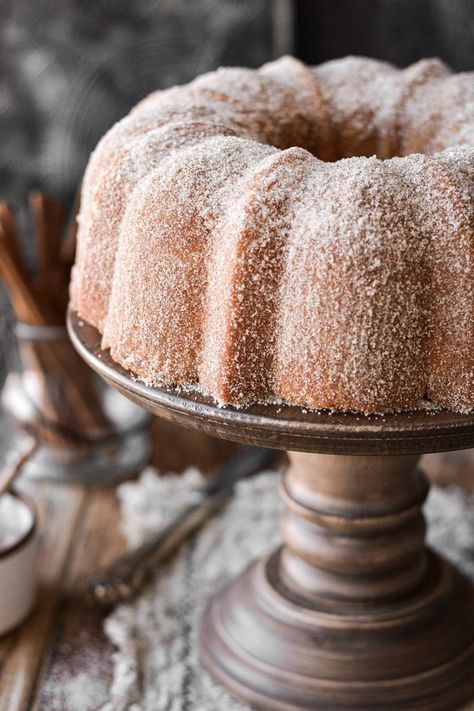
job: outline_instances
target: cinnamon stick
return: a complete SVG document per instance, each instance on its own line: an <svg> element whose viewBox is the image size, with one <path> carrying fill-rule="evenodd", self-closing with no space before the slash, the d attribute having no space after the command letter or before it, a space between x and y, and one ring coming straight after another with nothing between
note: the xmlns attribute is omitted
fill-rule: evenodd
<svg viewBox="0 0 474 711"><path fill-rule="evenodd" d="M15 226L13 214L10 206L5 201L0 201L0 227L2 230L4 239L17 262L21 262L21 254L20 247L17 236Z"/></svg>
<svg viewBox="0 0 474 711"><path fill-rule="evenodd" d="M46 199L44 195L38 191L31 191L28 195L31 214L33 215L34 229L37 251L39 270L45 274L51 266L51 248L49 238L49 233L46 222Z"/></svg>
<svg viewBox="0 0 474 711"><path fill-rule="evenodd" d="M64 325L70 264L64 261L62 234L63 218L61 205L34 190L29 197L36 229L35 236L38 253L39 273L32 276L26 269L21 256L12 212L6 203L0 203L0 274L3 278L17 319L32 326ZM25 341L20 346L22 356L39 378L39 426L41 419L41 410L44 409L44 416L66 427L103 434L110 430L110 424L94 384L92 374L78 357L69 341ZM69 238L69 248L74 247L75 221L74 217L74 234L72 228ZM73 259L73 250L67 256Z"/></svg>
<svg viewBox="0 0 474 711"><path fill-rule="evenodd" d="M45 325L47 321L33 294L29 280L26 275L23 266L17 259L11 247L8 243L2 228L0 226L0 270L6 285L15 314L18 320L22 321L29 324L38 324Z"/></svg>
<svg viewBox="0 0 474 711"><path fill-rule="evenodd" d="M81 185L79 185L74 197L71 213L65 229L65 233L61 248L61 260L65 266L71 266L74 262L76 247L76 239L78 227L77 218L80 210L81 194Z"/></svg>

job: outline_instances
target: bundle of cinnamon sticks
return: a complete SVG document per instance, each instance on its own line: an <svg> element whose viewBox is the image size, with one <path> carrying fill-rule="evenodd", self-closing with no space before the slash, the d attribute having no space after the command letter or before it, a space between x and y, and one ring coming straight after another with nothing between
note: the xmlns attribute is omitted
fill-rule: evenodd
<svg viewBox="0 0 474 711"><path fill-rule="evenodd" d="M73 246L70 242L75 241L74 219L68 230L68 239L63 240L64 211L61 204L48 198L39 191L31 191L29 198L30 208L33 217L38 266L35 274L29 273L24 262L11 208L7 203L0 201L0 271L8 292L16 318L21 322L33 325L63 325L67 299L67 287L73 254Z"/></svg>
<svg viewBox="0 0 474 711"><path fill-rule="evenodd" d="M64 327L68 298L68 287L75 247L77 200L69 225L65 227L63 206L37 190L29 194L30 210L33 218L37 263L36 270L28 269L23 256L13 214L9 205L0 201L0 274L6 288L17 322L27 324L35 335L31 339L27 336L19 338L19 349L23 370L22 386L35 407L35 436L53 446L75 446L110 432L110 423L103 411L96 378L75 351L60 327ZM58 337L51 337L50 327L58 327ZM24 427L31 432L31 423ZM43 331L49 335L41 337Z"/></svg>

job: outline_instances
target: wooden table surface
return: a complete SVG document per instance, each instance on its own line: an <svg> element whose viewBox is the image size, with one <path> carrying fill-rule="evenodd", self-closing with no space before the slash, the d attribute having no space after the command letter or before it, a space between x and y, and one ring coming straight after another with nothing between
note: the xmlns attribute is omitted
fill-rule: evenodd
<svg viewBox="0 0 474 711"><path fill-rule="evenodd" d="M96 709L107 701L107 693L112 677L112 648L103 631L104 613L87 594L87 584L92 574L125 550L125 542L120 530L120 514L115 488L85 488L79 485L61 485L43 482L28 485L38 509L40 522L40 549L39 553L40 587L36 608L25 624L16 631L0 639L0 711L70 711L77 697L72 695L83 694L81 711ZM163 471L181 471L191 464L211 473L236 450L237 446L215 440L199 433L184 431L166 423L156 422L153 428L154 440L153 464Z"/></svg>
<svg viewBox="0 0 474 711"><path fill-rule="evenodd" d="M17 631L0 640L0 708L4 711L19 711L25 709L68 710L68 682L81 673L95 677L103 683L104 695L97 699L97 709L106 699L105 693L111 677L111 647L102 630L103 614L89 598L86 591L87 580L94 571L126 548L119 529L119 513L114 489L85 490L79 486L63 486L42 484L34 487L34 495L40 518L40 588L36 609L26 623Z"/></svg>
<svg viewBox="0 0 474 711"><path fill-rule="evenodd" d="M41 579L38 601L34 612L20 629L0 640L0 711L69 711L78 708L87 711L98 708L107 701L107 693L112 677L112 648L103 631L104 614L87 595L87 583L91 575L125 549L125 542L120 531L120 514L114 488L85 489L80 486L64 486L42 482L34 485L33 493L40 515L40 547L39 560ZM180 471L191 463L206 471L212 471L235 451L236 446L215 440L197 432L187 432L165 423L157 422L154 427L155 452L154 463L163 471ZM454 458L450 461L443 460L441 470L452 467L452 479L456 478L456 463L459 459ZM440 477L440 458L430 464L434 475ZM474 485L474 467L471 465L471 476L465 484ZM75 706L74 701L82 694L81 706ZM463 459L461 469L465 479L466 463Z"/></svg>

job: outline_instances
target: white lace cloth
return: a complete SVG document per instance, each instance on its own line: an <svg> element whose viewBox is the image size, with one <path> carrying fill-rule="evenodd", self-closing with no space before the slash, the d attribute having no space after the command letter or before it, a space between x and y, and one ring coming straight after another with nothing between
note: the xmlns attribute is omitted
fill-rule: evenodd
<svg viewBox="0 0 474 711"><path fill-rule="evenodd" d="M196 645L197 624L206 599L227 579L241 570L245 564L279 542L278 522L282 508L277 493L276 474L270 472L240 483L236 495L227 509L207 524L191 543L184 545L181 551L135 602L119 607L105 622L106 633L117 648L114 658L114 678L108 701L101 711L243 711L247 708L227 695L225 691L211 680L199 663ZM184 475L159 478L153 470L147 469L138 482L123 484L119 490L125 534L131 546L137 545L148 535L171 519L180 508L194 500L202 480L198 470L188 470ZM441 490L433 489L426 506L426 512L429 523L429 542L474 577L474 497L467 498L457 490Z"/></svg>

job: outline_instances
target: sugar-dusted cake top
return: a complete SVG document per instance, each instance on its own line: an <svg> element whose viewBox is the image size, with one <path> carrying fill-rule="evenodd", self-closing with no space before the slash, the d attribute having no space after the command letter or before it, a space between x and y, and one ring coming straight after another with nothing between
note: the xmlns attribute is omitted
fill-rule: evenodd
<svg viewBox="0 0 474 711"><path fill-rule="evenodd" d="M114 358L149 382L199 386L222 402L238 404L275 397L302 405L371 411L415 406L422 398L456 409L474 408L474 74L454 74L438 60L424 60L403 70L375 60L350 57L311 68L288 56L256 70L229 68L203 75L189 84L151 94L105 136L93 154L84 179L77 258L71 293L74 308L101 331Z"/></svg>

